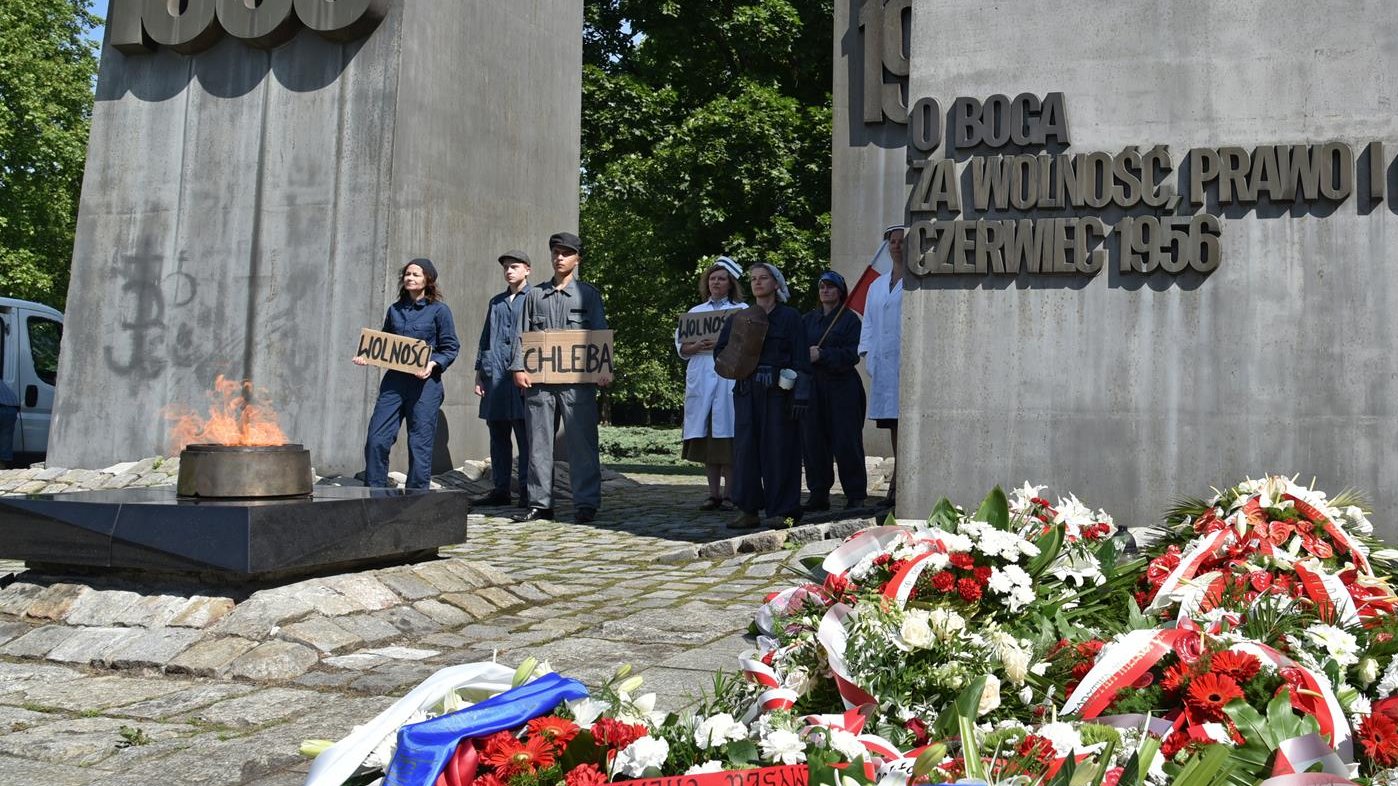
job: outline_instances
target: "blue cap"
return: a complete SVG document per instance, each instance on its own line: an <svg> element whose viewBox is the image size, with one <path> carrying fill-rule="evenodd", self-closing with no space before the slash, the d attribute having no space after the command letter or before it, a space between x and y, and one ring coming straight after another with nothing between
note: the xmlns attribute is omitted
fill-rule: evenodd
<svg viewBox="0 0 1398 786"><path fill-rule="evenodd" d="M825 270L819 277L818 282L828 282L833 286L840 290L842 300L848 296L848 287L845 278L840 274L832 270Z"/></svg>

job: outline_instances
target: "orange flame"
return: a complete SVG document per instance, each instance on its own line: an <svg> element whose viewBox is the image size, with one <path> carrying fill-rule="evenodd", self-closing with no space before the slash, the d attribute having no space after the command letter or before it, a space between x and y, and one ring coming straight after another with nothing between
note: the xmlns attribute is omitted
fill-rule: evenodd
<svg viewBox="0 0 1398 786"><path fill-rule="evenodd" d="M277 414L271 407L265 390L255 388L249 380L236 381L220 374L215 381L213 390L209 392L210 405L207 419L190 410L167 409L166 418L173 423L170 435L171 453L176 454L191 444L212 444L246 446L264 446L285 444L291 442L279 426Z"/></svg>

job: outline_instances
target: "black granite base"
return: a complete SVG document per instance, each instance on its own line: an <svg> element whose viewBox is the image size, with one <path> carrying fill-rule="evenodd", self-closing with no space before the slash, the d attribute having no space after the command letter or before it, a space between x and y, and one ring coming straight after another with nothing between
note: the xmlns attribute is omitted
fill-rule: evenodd
<svg viewBox="0 0 1398 786"><path fill-rule="evenodd" d="M249 580L317 572L336 568L421 558L434 554L437 547L465 542L469 495L463 492L379 489L356 487L316 487L313 497L287 500L196 500L176 498L173 488L128 489L0 498L0 557L47 566L205 574Z"/></svg>

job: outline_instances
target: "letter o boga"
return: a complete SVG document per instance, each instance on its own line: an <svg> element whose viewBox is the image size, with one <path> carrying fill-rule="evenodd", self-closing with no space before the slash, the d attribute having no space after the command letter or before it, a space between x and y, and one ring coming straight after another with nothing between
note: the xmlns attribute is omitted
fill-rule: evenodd
<svg viewBox="0 0 1398 786"><path fill-rule="evenodd" d="M754 304L734 314L728 343L715 358L715 371L723 378L735 380L746 378L753 373L757 366L768 327L768 314L761 306Z"/></svg>

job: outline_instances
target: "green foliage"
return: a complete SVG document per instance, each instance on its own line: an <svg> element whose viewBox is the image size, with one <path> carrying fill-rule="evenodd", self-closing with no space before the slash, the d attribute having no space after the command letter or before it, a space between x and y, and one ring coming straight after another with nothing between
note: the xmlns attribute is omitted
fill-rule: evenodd
<svg viewBox="0 0 1398 786"><path fill-rule="evenodd" d="M683 402L683 365L672 344L673 320L698 301L698 274L720 254L729 254L745 267L762 260L778 265L789 281L796 307L814 306L813 282L829 256L832 0L749 0L745 2L679 3L672 0L586 0L583 87L583 196L580 224L585 243L584 276L600 287L607 302L609 324L617 331L617 381L608 394L615 406L678 412Z"/></svg>
<svg viewBox="0 0 1398 786"><path fill-rule="evenodd" d="M97 67L96 46L82 36L100 21L89 11L91 0L6 0L0 4L0 294L40 301L61 307L65 296L93 99L93 80Z"/></svg>
<svg viewBox="0 0 1398 786"><path fill-rule="evenodd" d="M649 464L668 465L689 464L681 459L682 431L677 428L624 427L600 426L599 431L599 451L604 464Z"/></svg>

